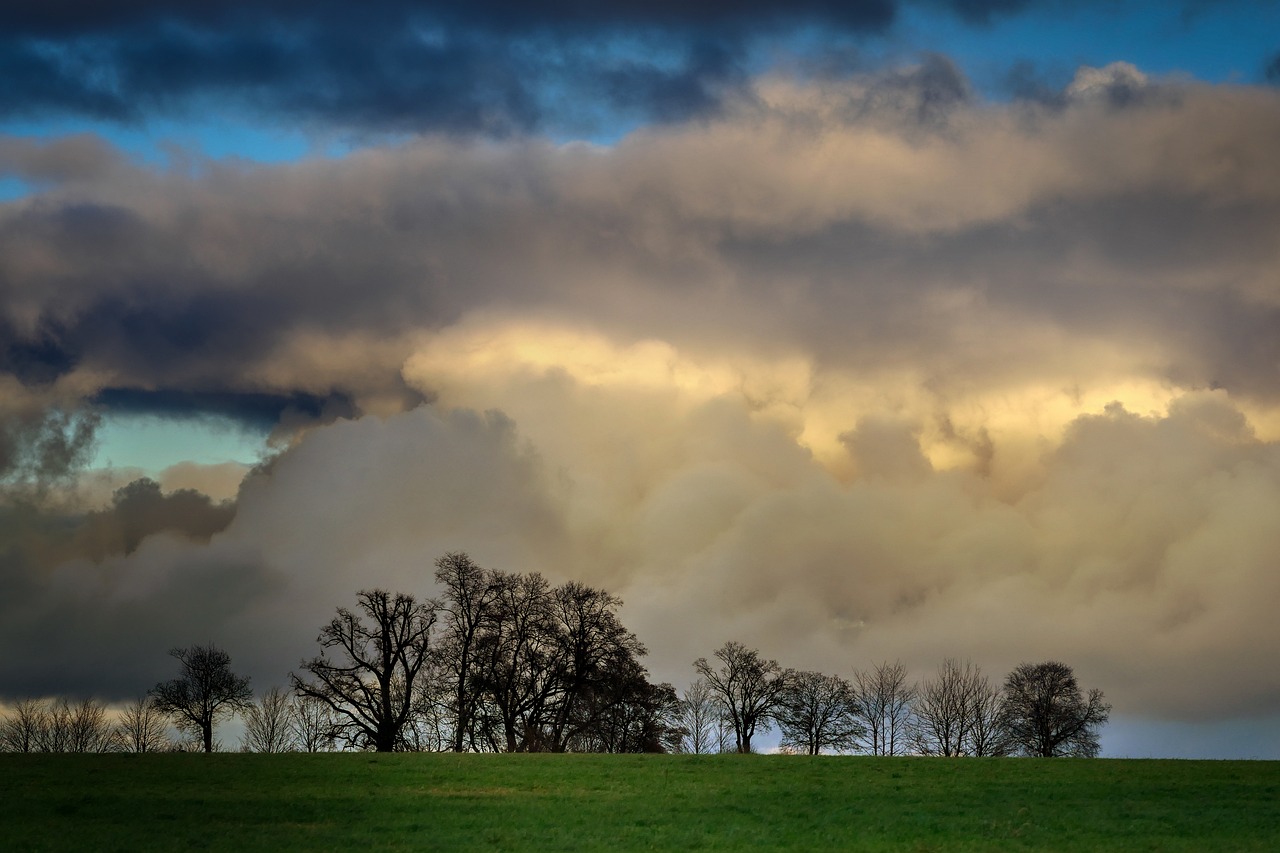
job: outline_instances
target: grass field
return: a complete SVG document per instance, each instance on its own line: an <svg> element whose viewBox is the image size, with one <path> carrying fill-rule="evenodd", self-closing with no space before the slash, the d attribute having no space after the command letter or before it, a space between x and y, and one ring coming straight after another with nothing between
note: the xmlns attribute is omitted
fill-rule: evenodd
<svg viewBox="0 0 1280 853"><path fill-rule="evenodd" d="M7 850L620 850L1280 850L1280 762L872 758L866 757L343 754L282 755L0 755L0 849Z"/></svg>

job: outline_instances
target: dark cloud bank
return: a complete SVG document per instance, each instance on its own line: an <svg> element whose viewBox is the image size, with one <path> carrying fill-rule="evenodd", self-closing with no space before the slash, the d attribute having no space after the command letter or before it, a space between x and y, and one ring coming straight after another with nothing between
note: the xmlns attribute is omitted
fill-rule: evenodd
<svg viewBox="0 0 1280 853"><path fill-rule="evenodd" d="M0 117L27 118L62 114L133 123L153 114L193 114L216 102L263 113L364 130L514 133L543 129L593 130L604 119L673 121L719 112L728 96L745 91L754 47L814 27L839 52L839 38L881 34L892 28L904 3L893 0L820 0L687 3L661 2L454 3L381 0L356 5L339 2L96 2L8 3L0 13L0 72L7 81L0 98ZM924 0L918 4L950 14L973 26L1036 9L1060 12L1062 3L1026 0ZM837 67L815 57L815 67Z"/></svg>

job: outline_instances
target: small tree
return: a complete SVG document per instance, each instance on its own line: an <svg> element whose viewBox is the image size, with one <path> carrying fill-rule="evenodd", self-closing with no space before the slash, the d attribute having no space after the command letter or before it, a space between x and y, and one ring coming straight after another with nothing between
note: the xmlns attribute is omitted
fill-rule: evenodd
<svg viewBox="0 0 1280 853"><path fill-rule="evenodd" d="M721 710L706 680L699 678L694 681L684 693L676 710L676 722L683 732L679 750L686 753L703 754L718 751L716 733L721 720Z"/></svg>
<svg viewBox="0 0 1280 853"><path fill-rule="evenodd" d="M734 731L736 752L750 753L752 739L757 730L768 731L771 725L771 719L789 682L790 671L782 669L775 660L762 659L757 650L749 649L737 642L729 641L714 653L722 665L716 669L703 657L694 662L695 669L707 683L717 698Z"/></svg>
<svg viewBox="0 0 1280 853"><path fill-rule="evenodd" d="M11 711L0 722L0 750L7 752L28 753L40 751L40 742L43 727L47 724L45 719L47 712L43 704L35 699L25 699L17 702Z"/></svg>
<svg viewBox="0 0 1280 853"><path fill-rule="evenodd" d="M1004 694L998 684L992 684L984 674L978 683L973 700L973 724L970 734L970 753L976 757L1007 756L1013 749L1005 719Z"/></svg>
<svg viewBox="0 0 1280 853"><path fill-rule="evenodd" d="M358 593L357 597L362 616L340 607L337 616L321 630L318 640L322 647L321 655L301 665L312 677L311 681L291 674L294 691L300 696L310 696L327 704L335 716L335 733L357 746L387 753L403 746L402 731L414 710L416 680L427 662L432 627L436 620L435 602L418 603L413 596L375 589ZM325 654L330 649L338 651L341 660L330 660Z"/></svg>
<svg viewBox="0 0 1280 853"><path fill-rule="evenodd" d="M119 720L116 727L117 738L124 751L138 753L161 752L170 751L172 746L167 733L167 722L164 714L159 711L148 697L142 695L126 707Z"/></svg>
<svg viewBox="0 0 1280 853"><path fill-rule="evenodd" d="M336 747L336 737L337 721L329 704L312 696L294 696L291 709L290 724L293 737L300 751L311 753L333 751Z"/></svg>
<svg viewBox="0 0 1280 853"><path fill-rule="evenodd" d="M100 753L118 751L121 745L115 728L108 720L105 705L91 698L86 698L68 708L67 723L69 730L67 739L67 751L81 753Z"/></svg>
<svg viewBox="0 0 1280 853"><path fill-rule="evenodd" d="M172 649L170 654L181 663L181 672L178 678L157 684L150 693L156 708L173 719L179 729L199 735L204 752L209 753L214 749L213 730L217 721L238 711L247 710L252 700L248 677L236 676L230 669L230 657L227 652L211 644Z"/></svg>
<svg viewBox="0 0 1280 853"><path fill-rule="evenodd" d="M274 686L247 708L244 715L245 729L242 741L242 750L249 752L278 753L295 751L296 743L291 723L293 711L290 693Z"/></svg>
<svg viewBox="0 0 1280 853"><path fill-rule="evenodd" d="M894 756L903 752L908 739L912 703L916 694L916 686L907 682L907 671L904 664L883 662L869 671L856 671L854 682L858 714L867 731L867 749L874 755Z"/></svg>
<svg viewBox="0 0 1280 853"><path fill-rule="evenodd" d="M849 682L839 677L805 670L793 675L787 688L782 694L775 716L782 733L781 745L811 755L817 755L825 749L843 751L855 748L866 731L857 718L857 705L853 689Z"/></svg>
<svg viewBox="0 0 1280 853"><path fill-rule="evenodd" d="M979 669L969 661L963 664L952 658L946 658L934 677L925 681L918 690L913 707L915 726L915 745L921 754L954 757L970 754L976 719L979 688L983 680Z"/></svg>
<svg viewBox="0 0 1280 853"><path fill-rule="evenodd" d="M1095 757L1100 750L1099 729L1109 719L1110 706L1104 702L1102 691L1095 689L1083 696L1071 667L1056 661L1037 664L1023 663L1009 674L1004 687L1004 719L1011 741L1022 754L1040 757L1074 756Z"/></svg>

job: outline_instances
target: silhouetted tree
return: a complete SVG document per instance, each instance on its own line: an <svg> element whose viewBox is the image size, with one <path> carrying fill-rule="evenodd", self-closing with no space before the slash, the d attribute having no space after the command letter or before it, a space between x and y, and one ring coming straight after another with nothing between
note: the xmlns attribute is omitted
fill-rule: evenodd
<svg viewBox="0 0 1280 853"><path fill-rule="evenodd" d="M46 709L41 702L31 699L25 699L17 702L13 708L0 723L0 750L8 752L25 753L38 752L42 728L45 724Z"/></svg>
<svg viewBox="0 0 1280 853"><path fill-rule="evenodd" d="M952 658L946 658L934 677L925 681L918 690L913 707L916 750L923 754L953 757L971 754L972 738L977 721L979 691L984 679L977 667L970 662L962 664Z"/></svg>
<svg viewBox="0 0 1280 853"><path fill-rule="evenodd" d="M573 727L573 734L563 746L569 751L615 753L656 753L677 751L682 731L674 721L679 701L671 684L652 684L647 679L645 669L637 665L628 672L614 670L610 684L595 684L580 697L578 708L584 719Z"/></svg>
<svg viewBox="0 0 1280 853"><path fill-rule="evenodd" d="M300 696L311 696L327 704L335 716L335 733L355 746L387 752L403 747L401 733L414 708L415 684L428 659L431 635L437 616L435 602L417 602L414 596L375 589L357 593L361 615L340 607L337 616L321 630L318 641L322 647L321 655L301 665L312 677L312 681L291 674L294 691ZM338 652L339 660L331 660L325 655L329 649Z"/></svg>
<svg viewBox="0 0 1280 853"><path fill-rule="evenodd" d="M172 749L167 730L167 721L165 715L158 710L150 698L142 695L125 708L116 726L117 737L124 751L136 753L164 752Z"/></svg>
<svg viewBox="0 0 1280 853"><path fill-rule="evenodd" d="M292 725L293 705L289 692L273 686L256 701L248 706L244 714L245 729L242 740L242 750L249 752L278 753L294 751L297 746Z"/></svg>
<svg viewBox="0 0 1280 853"><path fill-rule="evenodd" d="M311 753L333 751L336 747L336 730L337 724L332 710L328 703L313 696L294 696L291 709L290 724L293 738L300 751Z"/></svg>
<svg viewBox="0 0 1280 853"><path fill-rule="evenodd" d="M199 645L171 650L170 654L181 663L179 678L157 684L150 693L156 708L173 719L178 728L199 734L204 751L208 753L214 750L213 732L215 723L221 718L248 708L253 698L247 677L237 676L230 671L230 655L211 643L206 646Z"/></svg>
<svg viewBox="0 0 1280 853"><path fill-rule="evenodd" d="M450 552L436 560L435 579L442 589L441 615L441 632L436 644L442 679L447 679L445 690L452 723L450 749L461 753L469 741L473 749L476 745L475 718L482 694L476 683L481 671L478 648L496 606L501 587L496 577L479 566L466 554Z"/></svg>
<svg viewBox="0 0 1280 853"><path fill-rule="evenodd" d="M854 681L858 714L867 731L867 749L874 755L899 755L905 750L909 736L911 708L916 692L915 686L907 683L907 669L899 662L892 663L883 662L869 671L856 671Z"/></svg>
<svg viewBox="0 0 1280 853"><path fill-rule="evenodd" d="M65 699L60 702L61 709L67 732L65 739L65 751L80 753L100 753L117 751L120 747L115 729L108 720L105 705L91 698L85 698L73 705L68 705Z"/></svg>
<svg viewBox="0 0 1280 853"><path fill-rule="evenodd" d="M972 728L970 734L970 754L977 757L1005 756L1010 754L1014 747L1010 737L1005 718L1004 695L999 685L991 683L984 674L978 683L973 700L974 715Z"/></svg>
<svg viewBox="0 0 1280 853"><path fill-rule="evenodd" d="M1110 706L1104 702L1102 691L1095 689L1083 696L1071 667L1056 661L1037 664L1022 663L1010 673L1004 685L1004 719L1010 738L1018 750L1027 755L1041 757L1075 756L1094 757L1100 751L1099 730L1109 717Z"/></svg>
<svg viewBox="0 0 1280 853"><path fill-rule="evenodd" d="M751 742L757 730L768 731L771 726L771 719L789 682L790 671L783 670L776 661L762 659L757 650L749 649L737 642L731 640L713 654L722 664L716 669L705 657L694 661L694 668L707 683L716 696L734 731L736 752L743 753L751 752Z"/></svg>
<svg viewBox="0 0 1280 853"><path fill-rule="evenodd" d="M606 725L615 731L623 719L631 732L644 719L643 727L658 732L667 710L667 694L648 682L646 669L638 662L647 650L618 620L615 613L622 601L607 592L573 581L552 589L549 613L551 637L553 690L549 693L544 722L551 751L564 751L573 740L593 737L608 744L603 751L655 751L660 737L654 733L654 742L641 749L636 746L639 740L622 745L615 737L601 739L596 729Z"/></svg>
<svg viewBox="0 0 1280 853"><path fill-rule="evenodd" d="M840 751L853 749L858 745L865 731L857 716L857 704L852 686L846 679L811 671L793 673L773 715L780 727L782 736L781 745L812 755L819 755L824 748Z"/></svg>

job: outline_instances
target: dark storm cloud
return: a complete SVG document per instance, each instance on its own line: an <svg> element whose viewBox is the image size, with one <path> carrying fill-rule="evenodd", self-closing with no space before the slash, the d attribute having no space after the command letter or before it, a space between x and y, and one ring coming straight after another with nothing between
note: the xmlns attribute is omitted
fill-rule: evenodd
<svg viewBox="0 0 1280 853"><path fill-rule="evenodd" d="M47 385L74 368L78 356L65 344L67 333L53 321L46 319L41 322L31 335L19 336L10 322L0 315L0 374L9 374L25 386Z"/></svg>
<svg viewBox="0 0 1280 853"><path fill-rule="evenodd" d="M343 3L62 3L24 8L10 6L0 13L0 68L8 83L0 100L0 115L23 116L63 113L129 121L153 111L180 109L193 97L229 98L245 106L375 129L442 129L497 132L528 129L544 124L544 110L570 109L561 102L604 96L602 107L645 118L676 119L718 105L716 92L737 76L736 62L747 40L773 27L812 22L851 31L880 30L891 22L896 8L890 0L721 3L419 3L388 0L355 6ZM660 35L670 55L661 60L613 54L611 41ZM704 45L710 39L722 42L721 55L709 61Z"/></svg>
<svg viewBox="0 0 1280 853"><path fill-rule="evenodd" d="M816 25L829 36L877 34L891 28L905 0L751 0L747 2L581 2L525 3L502 0L468 3L379 0L370 3L312 2L94 2L67 0L48 4L7 4L0 14L0 74L7 82L0 96L0 117L71 115L128 122L157 112L188 115L213 100L267 113L374 131L438 130L503 134L550 128L588 130L614 119L674 121L719 111L727 95L741 91L752 46L790 35L805 25ZM947 10L973 26L1058 3L1023 0L933 0L926 5Z"/></svg>
<svg viewBox="0 0 1280 853"><path fill-rule="evenodd" d="M180 420L204 416L223 417L251 427L268 430L277 425L286 414L314 421L354 415L356 410L350 398L337 392L326 397L302 392L275 394L238 391L196 391L184 389L147 390L134 388L104 388L91 398L92 403L107 413L129 415L147 415Z"/></svg>

